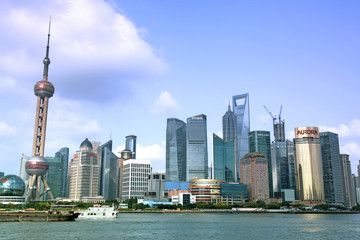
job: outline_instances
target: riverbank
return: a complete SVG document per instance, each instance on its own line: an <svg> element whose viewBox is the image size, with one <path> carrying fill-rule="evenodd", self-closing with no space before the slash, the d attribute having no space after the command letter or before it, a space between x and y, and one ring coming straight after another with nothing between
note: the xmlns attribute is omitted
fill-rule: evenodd
<svg viewBox="0 0 360 240"><path fill-rule="evenodd" d="M119 213L120 216L123 213L223 213L236 214L247 213L262 214L271 213L292 214L359 214L360 212L354 211L319 211L321 210L315 211L307 211L297 210L293 211L287 210L278 210L274 209L264 210L249 210L235 211L231 209L205 209L203 210L120 210Z"/></svg>

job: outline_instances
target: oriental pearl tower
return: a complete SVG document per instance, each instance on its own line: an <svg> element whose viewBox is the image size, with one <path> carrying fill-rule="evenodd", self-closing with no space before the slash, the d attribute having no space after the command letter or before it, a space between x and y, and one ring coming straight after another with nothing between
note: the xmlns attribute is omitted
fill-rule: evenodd
<svg viewBox="0 0 360 240"><path fill-rule="evenodd" d="M44 176L48 170L49 166L48 162L44 156L46 129L48 108L48 104L49 98L53 96L54 92L54 87L52 83L48 81L48 70L50 62L49 55L49 48L50 32L51 20L49 23L49 28L46 51L46 55L43 61L44 64L43 79L35 84L34 89L34 93L37 97L37 101L34 133L32 153L32 157L26 162L25 167L26 171L29 175L28 184L27 197L27 201L40 201L40 197L47 192L52 200L53 196L47 183ZM42 193L41 191L41 182L43 182L45 189Z"/></svg>

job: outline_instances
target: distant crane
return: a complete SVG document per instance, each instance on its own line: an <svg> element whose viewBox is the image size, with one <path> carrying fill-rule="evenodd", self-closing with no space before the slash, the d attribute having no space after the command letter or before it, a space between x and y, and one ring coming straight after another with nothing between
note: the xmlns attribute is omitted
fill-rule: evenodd
<svg viewBox="0 0 360 240"><path fill-rule="evenodd" d="M275 141L285 141L285 121L283 120L281 120L282 106L281 104L280 111L278 117L278 118L271 113L267 108L265 105L263 105L266 110L269 114L273 120L273 125Z"/></svg>

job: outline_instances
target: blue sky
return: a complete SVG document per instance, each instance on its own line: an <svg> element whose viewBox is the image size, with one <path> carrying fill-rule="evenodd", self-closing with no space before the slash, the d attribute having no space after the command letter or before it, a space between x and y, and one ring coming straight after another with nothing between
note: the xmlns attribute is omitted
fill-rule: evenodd
<svg viewBox="0 0 360 240"><path fill-rule="evenodd" d="M61 147L68 146L72 156L86 137L103 143L112 138L115 153L123 149L125 136L132 134L138 136L138 158L151 160L154 171L165 171L165 140L166 118L176 117L185 121L190 116L205 114L208 118L208 135L215 133L221 135L221 120L233 95L250 93L250 107L251 130L272 130L272 122L263 105L276 115L283 104L282 115L286 122L287 138L292 139L294 127L309 126L319 126L321 131L333 131L339 133L341 152L349 154L354 173L360 157L360 109L358 105L360 40L360 21L358 14L360 3L356 1L223 1L147 0L103 1L99 0L55 1L16 1L6 0L0 2L0 172L19 174L21 154L31 155L36 98L33 94L33 85L42 78L49 14L52 16L50 52L49 80L55 85L55 95L50 100L45 156L52 156ZM209 140L209 161L211 161L212 147Z"/></svg>

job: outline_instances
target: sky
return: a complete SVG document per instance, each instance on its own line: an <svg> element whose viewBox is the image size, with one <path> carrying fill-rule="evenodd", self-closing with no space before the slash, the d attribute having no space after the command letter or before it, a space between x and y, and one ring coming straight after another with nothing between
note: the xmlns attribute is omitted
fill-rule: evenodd
<svg viewBox="0 0 360 240"><path fill-rule="evenodd" d="M1 0L0 8L0 170L6 174L19 174L21 154L31 155L36 103L33 87L42 77L50 14L51 26L49 80L55 87L55 93L49 102L45 156L53 156L61 147L70 147L70 160L85 138L103 143L113 139L113 150L115 154L124 149L125 135L137 135L137 158L151 160L153 171L165 172L165 143L167 118L175 117L185 121L189 117L200 114L207 115L209 166L212 159L211 133L222 135L222 119L234 95L249 93L251 130L267 130L272 132L272 121L263 104L274 114L278 115L282 104L282 117L285 121L286 138L293 139L295 127L312 126L320 127L320 131L330 131L338 133L341 153L349 154L352 165L352 172L357 174L357 167L360 157L360 110L358 96L360 85L360 34L359 1L334 1L330 0L302 1L174 0L79 0L19 1Z"/></svg>

